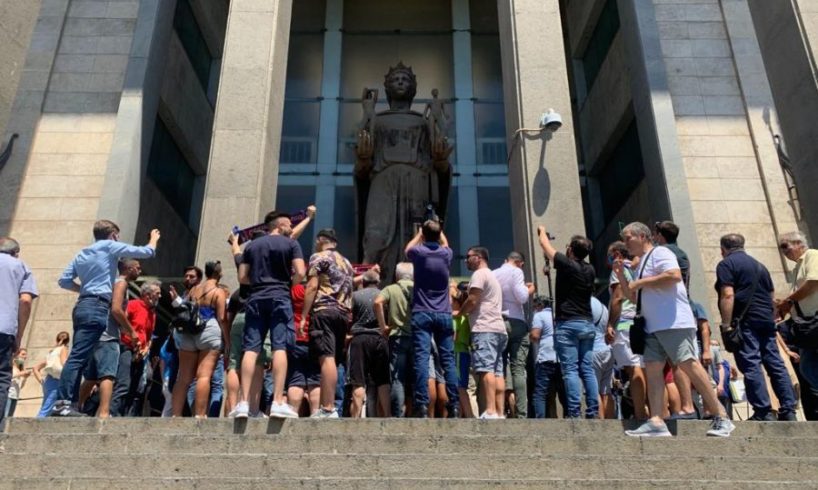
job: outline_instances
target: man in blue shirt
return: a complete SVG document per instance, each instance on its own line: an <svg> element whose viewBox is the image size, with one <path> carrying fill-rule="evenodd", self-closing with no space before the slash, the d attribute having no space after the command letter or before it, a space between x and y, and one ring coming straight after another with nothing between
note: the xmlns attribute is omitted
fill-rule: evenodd
<svg viewBox="0 0 818 490"><path fill-rule="evenodd" d="M439 221L427 220L416 235L405 247L406 256L413 264L415 278L411 322L413 340L415 373L414 416L422 418L428 417L428 369L432 338L436 341L441 365L445 374L447 392L449 399L448 414L449 418L459 418L458 378L454 358L454 335L449 294L449 270L453 255Z"/></svg>
<svg viewBox="0 0 818 490"><path fill-rule="evenodd" d="M796 400L788 372L778 350L773 300L774 287L769 273L763 265L744 251L745 238L739 234L729 234L722 237L720 243L723 260L716 266L717 280L715 286L719 296L719 307L722 319L721 329L729 328L734 319L738 319L743 341L740 350L735 353L736 365L743 374L748 401L755 411L749 420L766 421L774 420L771 411L771 402L764 377L763 365L769 376L771 384L780 404L778 415L779 420L795 420Z"/></svg>
<svg viewBox="0 0 818 490"><path fill-rule="evenodd" d="M142 259L154 257L160 233L156 228L151 231L149 243L144 246L135 246L119 242L120 229L116 224L108 220L100 220L94 223L93 232L95 242L78 253L59 278L58 283L61 288L80 293L72 315L74 333L72 348L61 375L58 398L52 411L52 416L82 416L73 405L78 401L79 381L79 374L84 367L106 328L111 308L112 290L118 271L117 265L120 258L129 258Z"/></svg>
<svg viewBox="0 0 818 490"><path fill-rule="evenodd" d="M532 398L532 402L535 418L556 418L556 413L547 412L549 393L556 390L563 408L566 404L562 375L554 346L554 340L553 313L550 299L536 296L532 302L535 311L530 332L531 343L536 353L535 360L535 384Z"/></svg>
<svg viewBox="0 0 818 490"><path fill-rule="evenodd" d="M0 430L2 426L9 388L12 380L12 360L19 348L19 341L22 337L29 319L33 300L38 294L32 273L28 267L18 257L20 249L18 242L11 238L0 238Z"/></svg>

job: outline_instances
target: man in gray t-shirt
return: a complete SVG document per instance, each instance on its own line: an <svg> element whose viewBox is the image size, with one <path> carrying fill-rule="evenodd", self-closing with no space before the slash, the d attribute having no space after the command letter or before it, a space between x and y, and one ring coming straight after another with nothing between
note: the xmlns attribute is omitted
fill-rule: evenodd
<svg viewBox="0 0 818 490"><path fill-rule="evenodd" d="M348 381L352 388L352 405L350 411L352 417L360 417L366 391L377 390L377 406L372 398L367 405L367 417L386 417L391 415L390 404L390 383L389 350L387 339L381 334L377 318L374 311L374 303L380 292L378 286L380 279L378 272L371 270L364 273L362 278L363 288L352 294L352 303L353 324L350 330L352 337L348 350Z"/></svg>

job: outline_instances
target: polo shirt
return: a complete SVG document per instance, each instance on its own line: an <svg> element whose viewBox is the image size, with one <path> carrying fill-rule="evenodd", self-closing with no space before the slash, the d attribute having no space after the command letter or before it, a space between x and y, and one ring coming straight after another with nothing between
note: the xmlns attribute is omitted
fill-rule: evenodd
<svg viewBox="0 0 818 490"><path fill-rule="evenodd" d="M733 319L741 316L749 302L749 307L743 318L743 325L769 325L774 326L774 311L772 299L774 288L771 277L767 269L758 261L741 249L728 254L716 267L717 279L715 285L716 291L720 293L722 287L727 286L733 287L735 295L733 311ZM759 281L754 294L751 296L754 279L757 273L760 273Z"/></svg>

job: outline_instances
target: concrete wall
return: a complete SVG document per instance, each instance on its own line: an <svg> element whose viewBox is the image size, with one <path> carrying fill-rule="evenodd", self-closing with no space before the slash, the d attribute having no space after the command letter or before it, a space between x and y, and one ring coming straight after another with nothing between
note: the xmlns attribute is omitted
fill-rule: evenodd
<svg viewBox="0 0 818 490"><path fill-rule="evenodd" d="M818 112L818 87L814 65L815 49L818 45L818 3L812 1L782 2L770 2L762 0L749 0L748 2L770 84L788 153L793 165L800 202L795 204L803 210L805 222L813 242L818 238L818 193L814 192L814 185L818 180L818 144L818 127L815 123L815 116ZM796 11L793 6L800 7Z"/></svg>
<svg viewBox="0 0 818 490"><path fill-rule="evenodd" d="M0 0L0 55L0 134L2 134L6 126L17 90L33 30L38 17L42 0ZM0 142L0 148L5 144L6 139Z"/></svg>
<svg viewBox="0 0 818 490"><path fill-rule="evenodd" d="M626 2L624 12L628 18L624 25L638 25L640 35L635 47L643 54L642 68L646 74L641 81L647 85L633 91L641 97L649 97L650 114L637 104L637 118L655 118L648 134L643 134L640 124L640 136L659 149L672 217L683 228L680 243L691 254L693 281L691 288L694 299L710 303L711 312L717 312L714 292L715 267L721 259L718 242L721 235L736 231L745 235L749 252L768 266L779 289L785 286L784 266L776 248L776 229L795 225L794 217L780 201L780 196L786 194L781 173L775 171L774 150L768 135L765 140L763 114L773 110L764 72L758 73L760 54L750 23L745 0L654 0L650 2ZM648 186L655 184L647 167Z"/></svg>

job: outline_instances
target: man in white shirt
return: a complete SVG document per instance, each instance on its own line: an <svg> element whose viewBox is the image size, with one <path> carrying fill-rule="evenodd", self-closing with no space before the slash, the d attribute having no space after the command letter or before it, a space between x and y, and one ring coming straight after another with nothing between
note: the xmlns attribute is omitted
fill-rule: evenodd
<svg viewBox="0 0 818 490"><path fill-rule="evenodd" d="M707 435L727 438L735 427L730 420L711 387L708 376L698 359L695 336L697 324L690 307L677 259L673 252L665 247L654 247L651 241L652 232L644 223L635 222L626 226L622 232L622 238L632 255L641 258L635 279L628 280L624 271L624 260L618 259L612 264L626 297L640 305L646 331L645 350L643 356L647 378L649 407L651 418L636 430L626 431L627 436L664 437L671 436L662 418L664 398L664 384L663 367L668 360L687 374L696 390L701 394L706 410L715 415Z"/></svg>
<svg viewBox="0 0 818 490"><path fill-rule="evenodd" d="M818 250L809 248L806 238L801 232L792 232L782 235L779 239L779 248L788 260L796 263L793 273L792 293L782 300L776 300L775 304L778 311L778 316L782 318L789 314L802 320L811 318L818 314ZM799 370L811 387L818 388L818 350L805 348L799 348L800 357Z"/></svg>
<svg viewBox="0 0 818 490"><path fill-rule="evenodd" d="M511 381L515 395L517 418L527 418L527 379L526 366L530 345L528 327L526 320L524 308L529 298L535 291L534 283L526 283L522 269L524 258L521 253L514 251L508 255L505 263L499 268L492 271L502 290L502 312L506 328L509 333L508 344L504 354L504 361L510 365Z"/></svg>
<svg viewBox="0 0 818 490"><path fill-rule="evenodd" d="M466 256L467 266L473 273L469 286L468 298L461 308L460 313L469 315L472 337L472 366L477 375L480 389L481 406L486 408L480 416L481 419L493 419L504 418L504 399L505 391L503 359L502 355L508 342L508 337L502 315L502 291L499 283L488 267L488 249L477 246L469 249Z"/></svg>

